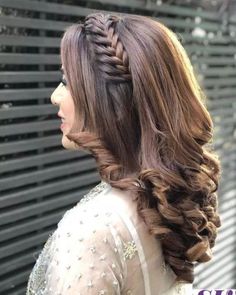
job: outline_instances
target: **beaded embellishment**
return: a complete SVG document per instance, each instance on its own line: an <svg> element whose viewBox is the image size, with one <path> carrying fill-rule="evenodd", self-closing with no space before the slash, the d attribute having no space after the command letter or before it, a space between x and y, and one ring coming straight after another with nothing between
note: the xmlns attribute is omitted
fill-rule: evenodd
<svg viewBox="0 0 236 295"><path fill-rule="evenodd" d="M110 185L104 181L102 180L100 183L93 188L86 194L85 194L79 202L78 204L81 204L86 203L91 200L95 198L94 197L98 195L99 193L108 188L110 188Z"/></svg>
<svg viewBox="0 0 236 295"><path fill-rule="evenodd" d="M178 281L175 285L175 287L174 287L177 294L185 295L192 294L192 288L191 284L179 282Z"/></svg>
<svg viewBox="0 0 236 295"><path fill-rule="evenodd" d="M123 243L124 245L124 254L125 260L130 259L132 259L137 251L136 245L134 241L132 241L134 240L130 241L127 243Z"/></svg>
<svg viewBox="0 0 236 295"><path fill-rule="evenodd" d="M27 288L26 295L31 295L35 294L35 290L39 290L42 292L44 291L46 286L45 275L48 266L47 262L49 261L48 256L49 256L48 251L52 243L52 234L48 239L44 246L42 251L41 252L29 277Z"/></svg>

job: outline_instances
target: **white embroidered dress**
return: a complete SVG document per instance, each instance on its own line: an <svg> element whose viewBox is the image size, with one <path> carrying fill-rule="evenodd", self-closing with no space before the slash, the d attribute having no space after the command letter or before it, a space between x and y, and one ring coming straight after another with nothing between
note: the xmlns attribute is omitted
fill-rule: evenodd
<svg viewBox="0 0 236 295"><path fill-rule="evenodd" d="M57 228L47 241L30 275L27 288L27 295L88 295L118 295L122 294L127 295L176 295L180 294L187 295L192 295L192 284L175 284L176 274L164 263L160 242L148 233L145 223L141 220L136 211L136 204L127 193L111 187L108 183L102 181L82 198L80 202L71 209L67 211L59 223Z"/></svg>

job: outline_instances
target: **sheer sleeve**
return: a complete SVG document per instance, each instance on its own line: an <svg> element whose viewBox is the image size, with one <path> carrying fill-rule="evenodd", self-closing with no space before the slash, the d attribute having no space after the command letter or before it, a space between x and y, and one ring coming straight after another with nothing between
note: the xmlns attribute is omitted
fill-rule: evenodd
<svg viewBox="0 0 236 295"><path fill-rule="evenodd" d="M28 294L67 294L67 295L94 294L121 294L121 292L126 274L126 268L125 259L122 249L122 240L113 226L113 214L97 208L88 208L80 204L67 212L59 223L57 229L48 240L35 266L35 270L32 275L36 277L35 281L31 276L31 286L29 286ZM40 272L45 275L40 276Z"/></svg>
<svg viewBox="0 0 236 295"><path fill-rule="evenodd" d="M168 295L187 294L191 293L188 285L175 283L176 276L170 268L164 262L161 245L148 231L144 223L137 214L136 203L132 201L130 195L110 187L107 183L102 183L96 187L75 206L66 212L53 233L48 239L29 277L26 295L97 295L101 294L112 295L143 295L162 294Z"/></svg>

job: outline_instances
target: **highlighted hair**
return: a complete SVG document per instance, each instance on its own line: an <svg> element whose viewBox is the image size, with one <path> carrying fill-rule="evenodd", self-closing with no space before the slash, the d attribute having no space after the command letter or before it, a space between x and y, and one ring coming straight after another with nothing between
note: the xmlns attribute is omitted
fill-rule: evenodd
<svg viewBox="0 0 236 295"><path fill-rule="evenodd" d="M67 28L61 42L61 57L69 89L74 101L76 112L75 124L67 137L83 149L90 151L95 158L101 178L116 188L129 191L136 196L139 214L145 222L150 233L161 241L164 257L177 276L178 281L194 282L194 262L205 262L212 258L211 249L214 245L217 234L217 229L221 224L218 212L218 203L217 192L219 179L221 172L219 158L210 146L213 135L213 125L211 117L205 105L206 98L198 83L191 63L183 47L174 33L160 22L151 18L138 15L103 14L99 12L88 15L83 24L75 24Z"/></svg>

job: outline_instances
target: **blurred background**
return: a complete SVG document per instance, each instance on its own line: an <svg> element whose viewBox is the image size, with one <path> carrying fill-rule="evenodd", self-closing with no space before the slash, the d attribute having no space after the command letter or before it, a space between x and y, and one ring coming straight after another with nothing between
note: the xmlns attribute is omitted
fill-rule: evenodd
<svg viewBox="0 0 236 295"><path fill-rule="evenodd" d="M98 10L145 15L155 17L177 33L180 40L189 54L200 84L204 88L208 98L207 107L211 114L214 122L214 136L213 145L220 156L223 170L222 177L218 192L219 200L219 207L222 223L213 253L214 257L211 261L196 266L194 288L236 288L236 127L236 1L216 0L209 1L185 0L172 1L124 0L81 1L71 0L0 0L0 294L24 294L28 277L37 257L49 235L54 229L66 210L72 207L86 193L100 181L94 160L88 153L65 150L61 145L60 121L56 114L59 109L50 104L50 95L58 84L61 76L60 70L59 44L63 32L68 25L83 19L88 14Z"/></svg>

